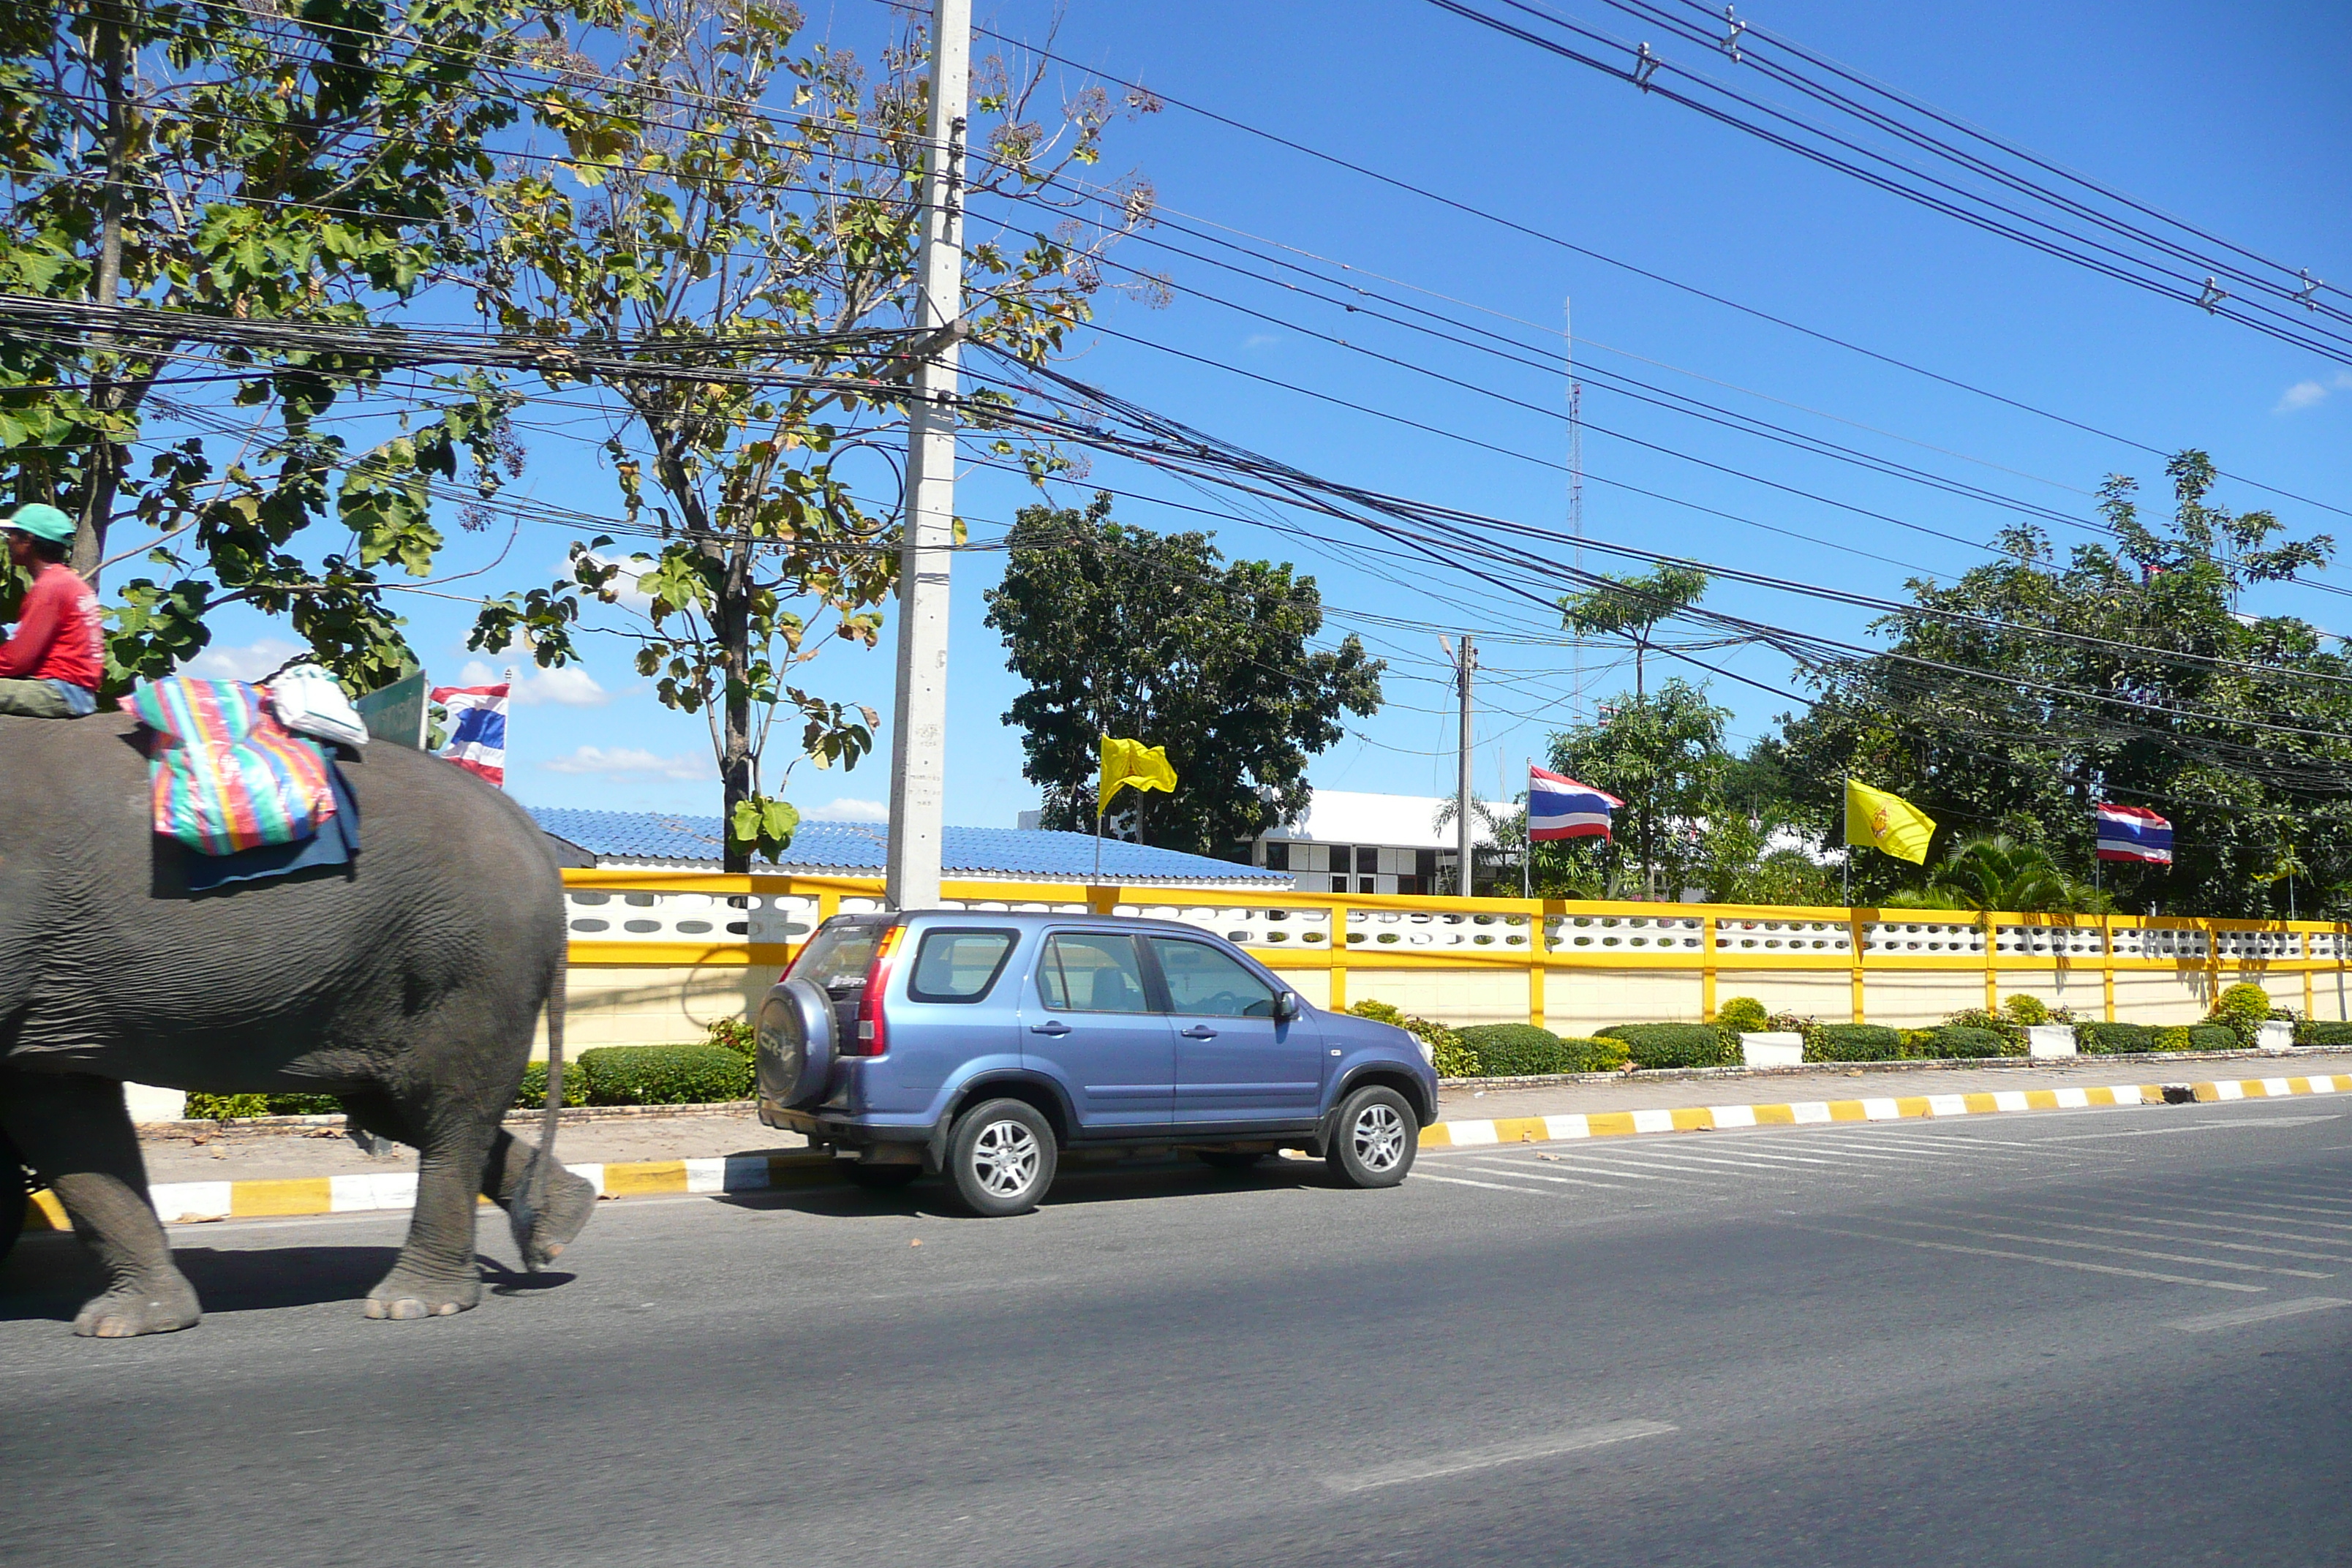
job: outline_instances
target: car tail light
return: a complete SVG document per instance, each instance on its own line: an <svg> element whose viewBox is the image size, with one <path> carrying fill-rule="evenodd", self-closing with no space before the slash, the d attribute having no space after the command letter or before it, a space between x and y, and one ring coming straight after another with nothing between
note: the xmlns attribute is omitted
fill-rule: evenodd
<svg viewBox="0 0 2352 1568"><path fill-rule="evenodd" d="M904 928L895 924L883 932L867 968L858 1005L854 1037L841 1045L840 1055L853 1057L879 1057L887 1050L887 1026L883 995L891 974L893 955Z"/></svg>

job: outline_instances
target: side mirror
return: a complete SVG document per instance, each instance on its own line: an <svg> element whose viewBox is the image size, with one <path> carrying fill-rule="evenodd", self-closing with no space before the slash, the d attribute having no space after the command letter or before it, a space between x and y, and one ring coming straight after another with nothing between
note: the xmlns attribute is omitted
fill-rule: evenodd
<svg viewBox="0 0 2352 1568"><path fill-rule="evenodd" d="M1293 1020L1299 1016L1302 1005L1300 999L1295 993L1284 991L1277 994L1274 1002L1273 1017L1278 1023L1286 1023Z"/></svg>

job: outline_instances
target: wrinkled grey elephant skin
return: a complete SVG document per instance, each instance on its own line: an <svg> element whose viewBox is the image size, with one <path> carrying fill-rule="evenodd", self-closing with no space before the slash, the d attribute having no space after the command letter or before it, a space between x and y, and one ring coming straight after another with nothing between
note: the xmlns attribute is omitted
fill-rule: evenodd
<svg viewBox="0 0 2352 1568"><path fill-rule="evenodd" d="M0 1122L104 1264L110 1284L79 1313L75 1331L110 1338L187 1328L200 1317L194 1291L173 1264L120 1086L123 1080L210 1092L325 1092L341 1096L355 1124L419 1150L417 1196L409 1237L392 1271L368 1297L367 1316L405 1320L464 1311L482 1294L475 1247L477 1192L510 1209L528 1263L551 1259L583 1226L595 1201L589 1184L552 1164L534 1185L536 1152L499 1125L516 1092L541 1005L560 1031L565 931L559 872L534 823L501 793L435 756L382 744L343 765L361 816L362 851L352 865L189 896L180 873L180 848L151 831L147 763L128 717L108 714L66 722L0 716Z"/></svg>

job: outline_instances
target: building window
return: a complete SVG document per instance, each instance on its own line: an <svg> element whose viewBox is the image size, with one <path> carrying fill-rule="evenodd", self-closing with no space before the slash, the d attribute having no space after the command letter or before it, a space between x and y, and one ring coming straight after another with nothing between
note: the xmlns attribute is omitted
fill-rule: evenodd
<svg viewBox="0 0 2352 1568"><path fill-rule="evenodd" d="M1401 874L1397 877L1398 892L1402 895L1417 896L1424 894L1426 890L1420 876Z"/></svg>
<svg viewBox="0 0 2352 1568"><path fill-rule="evenodd" d="M1343 873L1351 869L1351 850L1348 846L1333 845L1325 849L1326 859L1324 865L1332 873Z"/></svg>
<svg viewBox="0 0 2352 1568"><path fill-rule="evenodd" d="M1348 893L1350 889L1350 879L1343 875L1335 875L1330 878L1331 890L1337 893Z"/></svg>
<svg viewBox="0 0 2352 1568"><path fill-rule="evenodd" d="M1265 844L1265 868L1286 871L1290 869L1290 844L1286 841L1272 841Z"/></svg>
<svg viewBox="0 0 2352 1568"><path fill-rule="evenodd" d="M1357 847L1355 853L1355 869L1360 875L1377 874L1379 870L1379 850L1376 846Z"/></svg>
<svg viewBox="0 0 2352 1568"><path fill-rule="evenodd" d="M1358 878L1358 892L1370 894L1378 892L1376 875Z"/></svg>
<svg viewBox="0 0 2352 1568"><path fill-rule="evenodd" d="M1437 875L1437 851L1432 847L1415 850L1414 876L1423 885L1417 891L1427 891L1433 889Z"/></svg>

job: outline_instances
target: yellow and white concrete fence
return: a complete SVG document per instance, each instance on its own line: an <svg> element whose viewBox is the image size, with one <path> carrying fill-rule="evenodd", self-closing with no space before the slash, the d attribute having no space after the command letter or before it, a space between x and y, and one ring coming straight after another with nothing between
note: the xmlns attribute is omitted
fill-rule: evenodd
<svg viewBox="0 0 2352 1568"><path fill-rule="evenodd" d="M2084 1086L1958 1094L1598 1111L1510 1119L1437 1121L1421 1131L1422 1148L1454 1148L1648 1134L2189 1102L2208 1103L2352 1092L2352 1074L2209 1080L2191 1084ZM415 1176L407 1173L364 1173L306 1178L158 1184L150 1190L158 1212L170 1224L403 1210L414 1204ZM607 1198L762 1192L822 1179L835 1162L824 1150L677 1160L570 1165ZM35 1194L27 1228L62 1231L70 1227L53 1194Z"/></svg>

